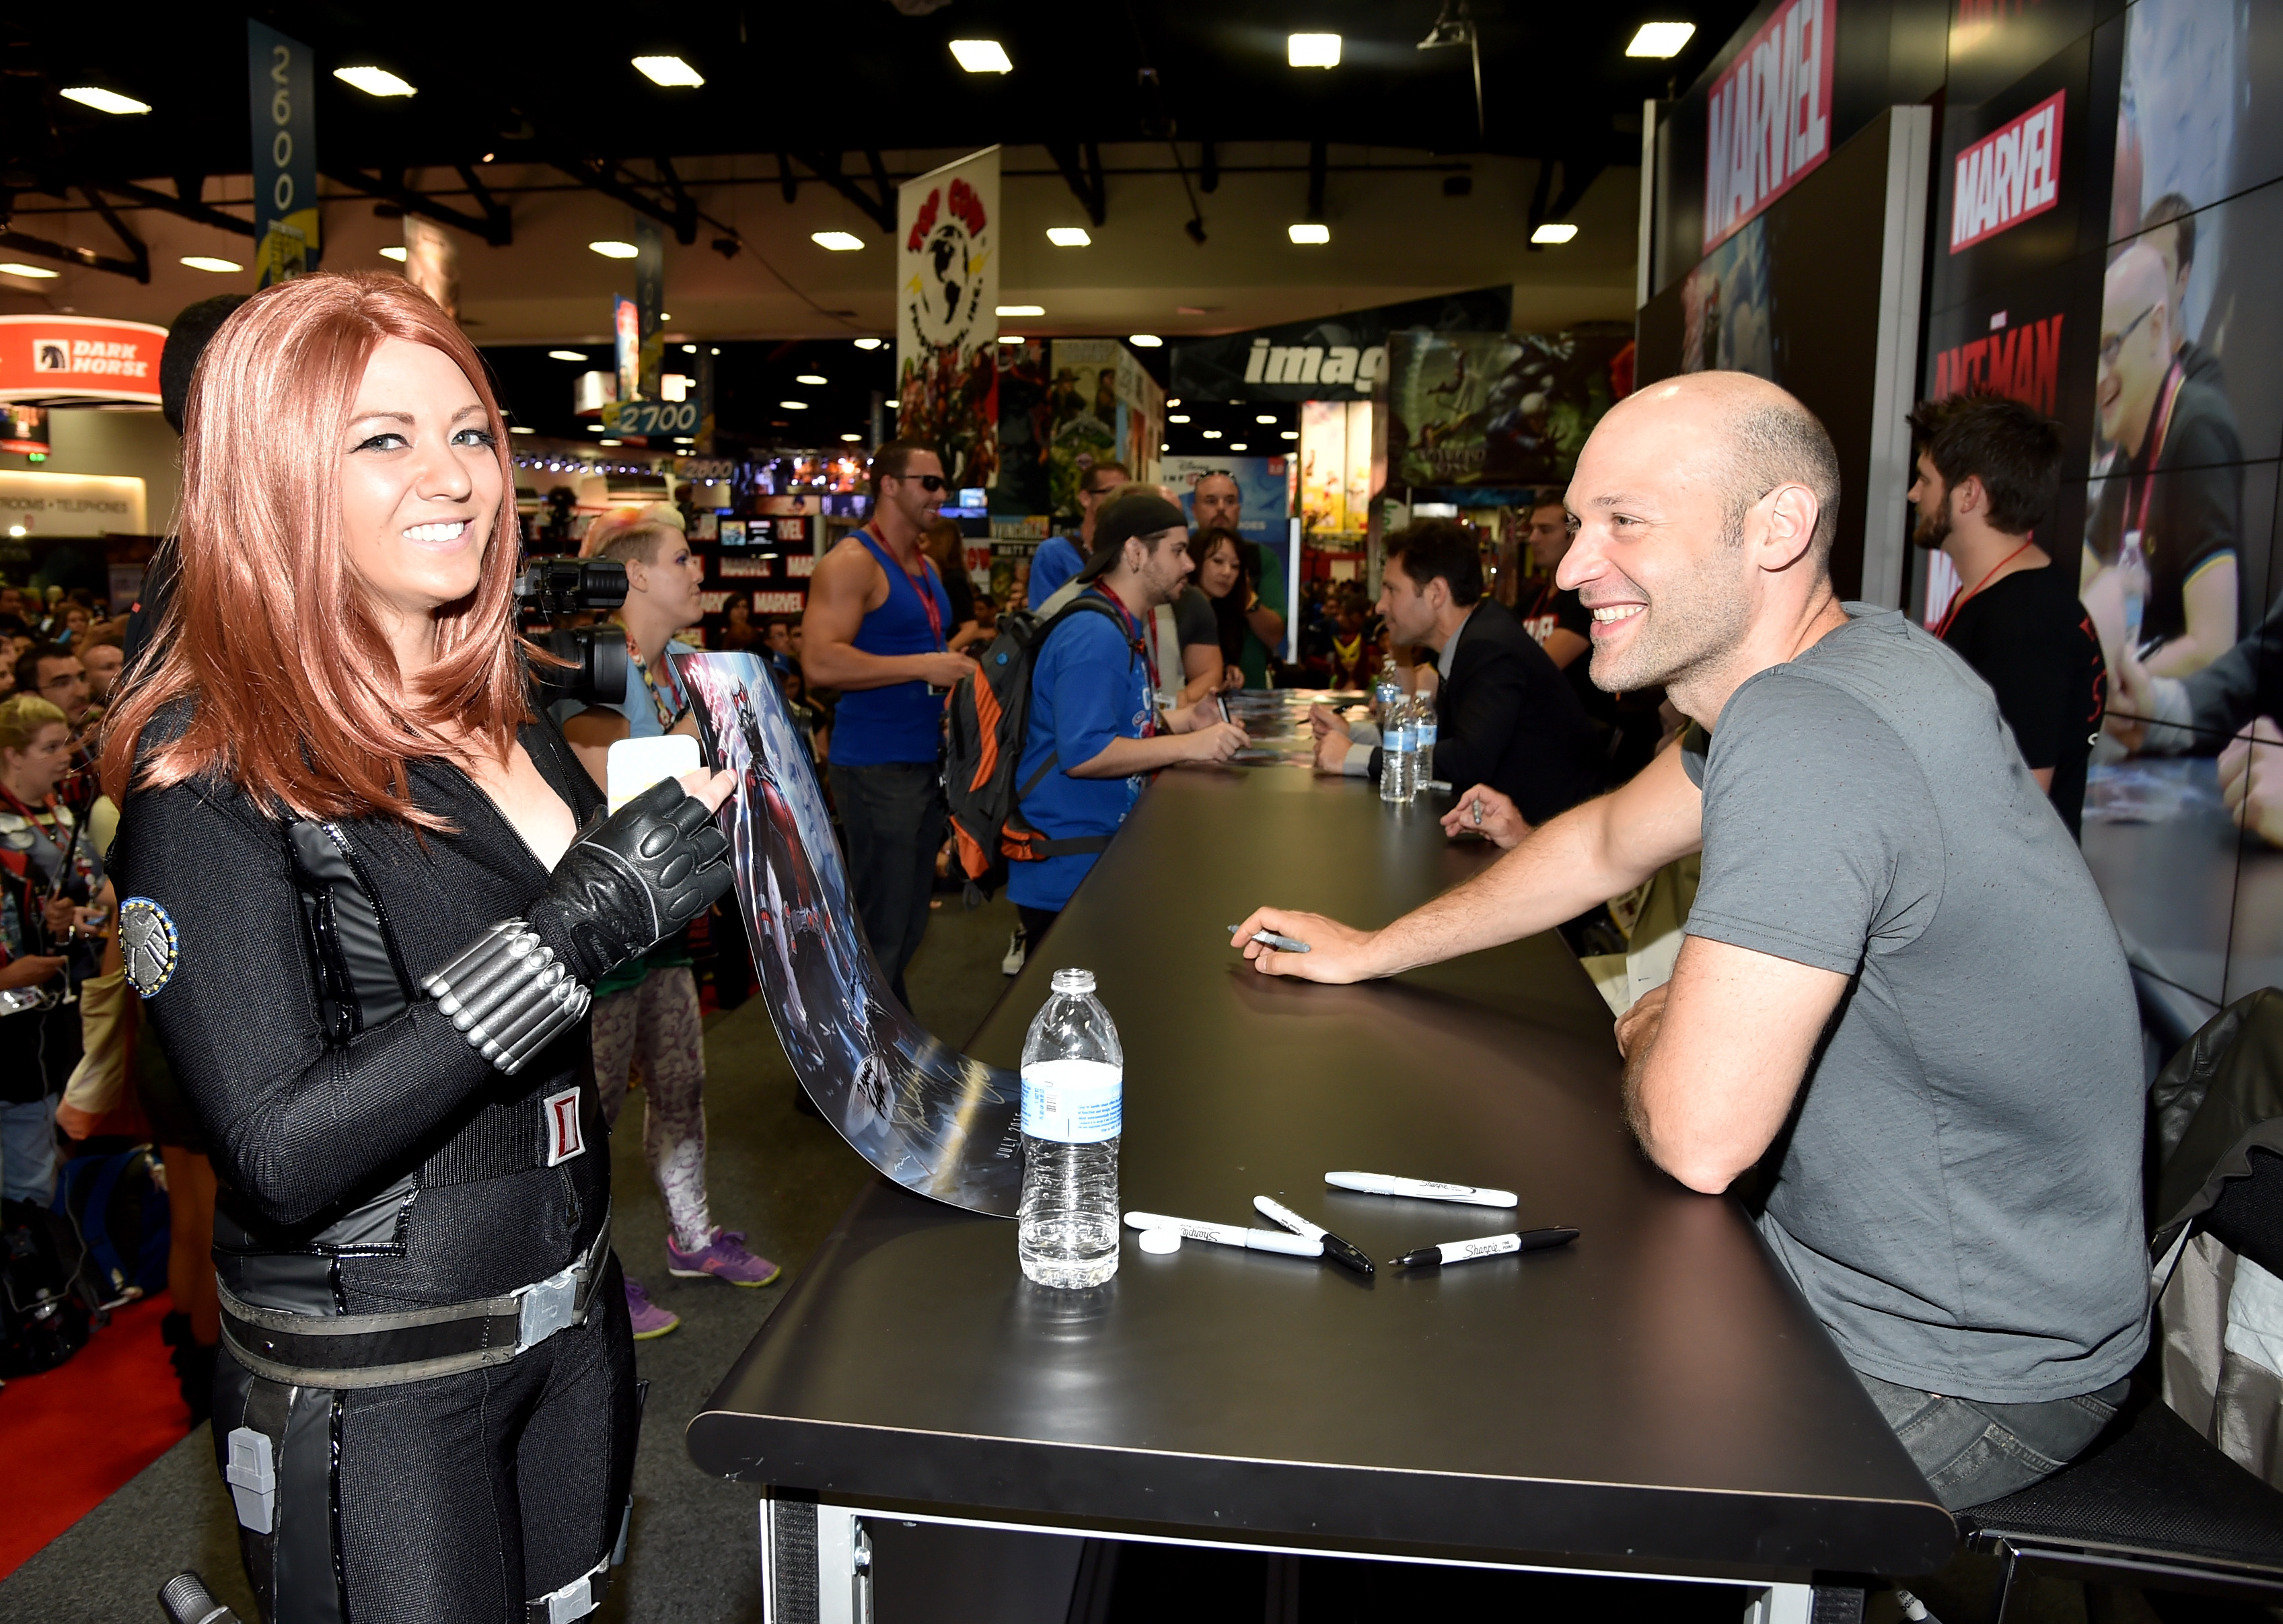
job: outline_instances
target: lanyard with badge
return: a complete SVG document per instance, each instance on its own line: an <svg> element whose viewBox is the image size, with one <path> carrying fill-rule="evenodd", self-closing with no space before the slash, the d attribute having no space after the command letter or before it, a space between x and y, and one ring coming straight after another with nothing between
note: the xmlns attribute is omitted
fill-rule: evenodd
<svg viewBox="0 0 2283 1624"><path fill-rule="evenodd" d="M2118 560L2121 564L2136 551L2147 561L2147 522L2158 473L2158 467L2185 376L2176 361L2168 373L2154 431L2149 442L2146 470L2138 478L2137 508L2131 486L2128 484L2127 515L2120 541Z"/></svg>
<svg viewBox="0 0 2283 1624"><path fill-rule="evenodd" d="M655 673L629 631L625 637L629 661L641 679L662 731L671 732L688 706L674 674L669 668ZM662 676L669 692L662 695L658 680Z"/></svg>
<svg viewBox="0 0 2283 1624"><path fill-rule="evenodd" d="M1159 691L1158 670L1154 653L1149 646L1149 640L1142 635L1137 619L1126 607L1114 590L1104 581L1098 579L1093 584L1117 613L1130 646L1141 654L1144 662L1152 704L1145 707L1141 733L1137 736L1145 738L1154 736L1156 732L1155 702Z"/></svg>
<svg viewBox="0 0 2283 1624"><path fill-rule="evenodd" d="M934 587L934 572L931 562L922 554L919 571L915 571L898 563L917 597L931 627L936 652L947 651L942 613L937 602ZM872 537L885 556L892 559L896 555L877 531L867 526L864 532Z"/></svg>

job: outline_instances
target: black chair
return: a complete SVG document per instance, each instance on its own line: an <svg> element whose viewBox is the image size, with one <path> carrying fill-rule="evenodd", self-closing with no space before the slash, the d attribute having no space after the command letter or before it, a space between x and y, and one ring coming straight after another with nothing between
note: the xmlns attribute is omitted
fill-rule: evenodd
<svg viewBox="0 0 2283 1624"><path fill-rule="evenodd" d="M1960 1514L1960 1528L1972 1548L2001 1557L1997 1619L2003 1620L2018 1571L2026 1564L2163 1589L2238 1596L2270 1603L2283 1597L2283 1495L2225 1456L2152 1393L2139 1396L2086 1455L2052 1479ZM2247 1152L2248 1177L2229 1177L2217 1200L2193 1220L2193 1226L2271 1270L2283 1273L2283 1154L2256 1146Z"/></svg>

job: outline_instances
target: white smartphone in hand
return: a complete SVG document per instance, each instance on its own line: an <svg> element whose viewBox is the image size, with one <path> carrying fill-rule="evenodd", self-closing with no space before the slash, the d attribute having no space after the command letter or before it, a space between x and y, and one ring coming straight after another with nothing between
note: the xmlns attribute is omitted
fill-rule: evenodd
<svg viewBox="0 0 2283 1624"><path fill-rule="evenodd" d="M688 734L668 734L618 741L608 748L606 768L606 792L609 812L613 813L660 781L677 777L702 765L698 740Z"/></svg>

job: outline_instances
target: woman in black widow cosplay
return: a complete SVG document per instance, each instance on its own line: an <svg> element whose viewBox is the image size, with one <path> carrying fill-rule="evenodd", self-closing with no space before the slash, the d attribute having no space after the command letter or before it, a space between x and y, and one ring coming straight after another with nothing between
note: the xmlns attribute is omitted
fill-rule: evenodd
<svg viewBox="0 0 2283 1624"><path fill-rule="evenodd" d="M732 781L704 772L658 786L604 821L590 780L529 696L526 649L513 633L518 533L502 422L476 352L436 307L400 278L311 276L258 293L222 328L199 365L187 414L176 590L105 739L105 781L124 810L113 856L129 975L214 1150L223 1346L213 1409L217 1458L236 1504L248 1571L270 1623L575 1620L598 1604L623 1538L637 1416L629 1328L610 1237L609 1152L588 1062L587 991L603 973L679 928L730 885L713 813Z"/></svg>

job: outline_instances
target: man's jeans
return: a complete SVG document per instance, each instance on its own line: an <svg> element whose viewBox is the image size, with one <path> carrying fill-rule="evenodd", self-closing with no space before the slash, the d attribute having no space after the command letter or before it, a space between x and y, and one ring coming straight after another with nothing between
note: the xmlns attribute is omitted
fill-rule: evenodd
<svg viewBox="0 0 2283 1624"><path fill-rule="evenodd" d="M928 926L937 853L946 835L947 818L939 763L828 766L830 784L847 841L851 887L868 940L894 996L909 1010L902 974L920 945Z"/></svg>
<svg viewBox="0 0 2283 1624"><path fill-rule="evenodd" d="M4 1199L50 1204L57 1167L54 1127L57 1098L51 1096L35 1102L0 1105L0 1186L4 1186Z"/></svg>
<svg viewBox="0 0 2283 1624"><path fill-rule="evenodd" d="M1855 1372L1944 1506L1955 1511L1998 1499L2053 1475L2086 1449L2117 1412L2130 1390L2128 1379L2091 1394L2042 1403L2000 1403L1943 1396Z"/></svg>

